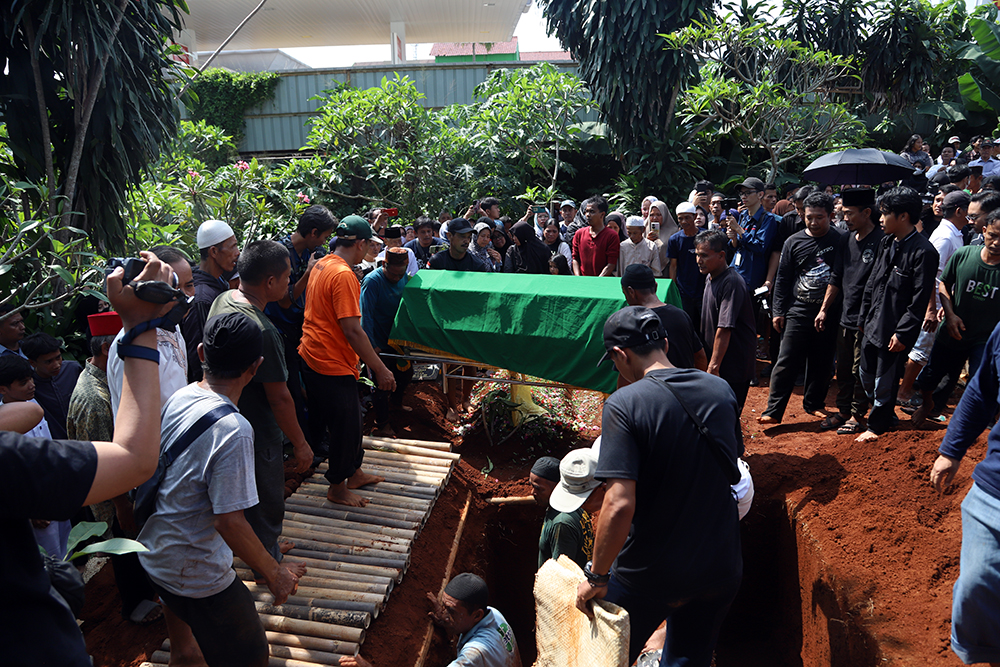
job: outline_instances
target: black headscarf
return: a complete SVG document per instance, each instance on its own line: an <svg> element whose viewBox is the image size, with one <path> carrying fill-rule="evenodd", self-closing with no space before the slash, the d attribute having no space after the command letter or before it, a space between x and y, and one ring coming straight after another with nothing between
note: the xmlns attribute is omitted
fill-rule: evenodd
<svg viewBox="0 0 1000 667"><path fill-rule="evenodd" d="M548 248L536 235L533 226L526 222L519 222L512 227L512 234L520 241L520 245L516 245L510 248L504 267L504 272L536 274L547 274L549 270L549 261L551 254Z"/></svg>

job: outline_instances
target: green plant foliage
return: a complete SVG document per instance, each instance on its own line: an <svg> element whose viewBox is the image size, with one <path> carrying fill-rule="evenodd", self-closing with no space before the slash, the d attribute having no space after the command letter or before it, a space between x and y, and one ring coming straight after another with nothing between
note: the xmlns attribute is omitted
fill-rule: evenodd
<svg viewBox="0 0 1000 667"><path fill-rule="evenodd" d="M0 118L10 130L6 140L14 156L6 171L13 180L39 185L33 192L45 194L43 201L27 197L34 209L26 213L26 219L41 219L59 214L64 216L62 225L84 229L100 249L120 247L126 231L121 212L128 189L140 181L143 168L158 156L161 146L174 135L176 124L176 94L170 83L183 75L166 44L173 31L182 29L180 13L188 11L184 0L13 0L0 15L0 60L11 74L0 77Z"/></svg>
<svg viewBox="0 0 1000 667"><path fill-rule="evenodd" d="M689 138L712 125L724 133L737 133L746 141L765 150L769 165L766 180L774 179L783 165L817 153L860 144L864 139L864 126L841 104L833 100L829 92L835 83L854 76L851 59L806 47L792 40L771 37L769 26L762 23L745 25L730 14L724 17L711 17L665 37L670 45L706 63L701 72L701 81L685 90L682 102L686 122L698 122Z"/></svg>
<svg viewBox="0 0 1000 667"><path fill-rule="evenodd" d="M676 98L685 80L697 73L694 60L677 50L666 49L661 34L677 30L687 25L704 10L710 11L715 2L703 0L681 0L670 2L652 2L645 0L620 0L613 2L598 0L540 0L550 29L580 64L580 75L594 93L603 119L612 130L612 138L618 153L629 167L636 165L646 152L663 152L656 142L672 126Z"/></svg>
<svg viewBox="0 0 1000 667"><path fill-rule="evenodd" d="M276 72L234 72L219 68L209 68L192 81L190 91L197 97L190 109L193 118L218 127L235 139L235 143L239 144L244 134L245 126L244 114L248 110L272 99L280 79Z"/></svg>

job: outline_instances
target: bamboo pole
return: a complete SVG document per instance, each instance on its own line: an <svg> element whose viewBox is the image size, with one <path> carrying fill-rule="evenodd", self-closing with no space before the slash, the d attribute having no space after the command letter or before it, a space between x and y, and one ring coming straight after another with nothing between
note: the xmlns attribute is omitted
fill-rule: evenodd
<svg viewBox="0 0 1000 667"><path fill-rule="evenodd" d="M307 636L267 631L266 635L268 642L272 645L300 648L345 655L357 655L359 648L358 643L326 639Z"/></svg>
<svg viewBox="0 0 1000 667"><path fill-rule="evenodd" d="M282 535L289 538L301 538L343 545L358 547L365 547L387 551L392 551L409 555L410 551L410 545L403 546L373 539L362 539L339 535L333 532L323 532L312 530L300 529L290 524L286 526L283 525Z"/></svg>
<svg viewBox="0 0 1000 667"><path fill-rule="evenodd" d="M399 461L372 458L364 462L365 471L378 470L382 472L376 473L383 476L383 472L387 475L394 475L424 477L436 481L426 482L430 484L437 484L449 478L451 473L450 469L444 467L428 466L423 466L424 469L410 467L410 464L399 465ZM317 473L326 471L317 469Z"/></svg>
<svg viewBox="0 0 1000 667"><path fill-rule="evenodd" d="M370 574L364 574L357 572L338 572L334 570L326 570L319 572L307 572L299 578L299 582L305 579L317 579L321 578L325 581L332 579L342 579L341 584L346 584L353 587L344 588L338 585L337 588L347 591L356 591L360 593L372 593L387 594L395 585L395 580L390 577L386 577ZM252 578L253 574L248 567L244 565L235 571L242 579L244 574ZM266 584L258 584L262 586L266 588ZM309 585L304 583L303 587Z"/></svg>
<svg viewBox="0 0 1000 667"><path fill-rule="evenodd" d="M391 441L384 441L372 442L364 449L374 449L439 459L451 461L458 461L462 455L445 450L430 449L402 444L398 441Z"/></svg>
<svg viewBox="0 0 1000 667"><path fill-rule="evenodd" d="M436 599L440 600L442 594L451 577L451 572L454 564L470 506L472 497L472 492L468 491L466 502L463 508L445 569L445 573ZM434 627L432 619L428 624L423 642L414 667L423 667L433 636Z"/></svg>
<svg viewBox="0 0 1000 667"><path fill-rule="evenodd" d="M374 505L358 508L348 508L328 502L322 490L316 496L310 493L313 487L308 487L301 496L289 498L286 502L286 511L305 513L312 513L311 508L324 510L313 514L341 521L375 524L406 530L414 530L426 521L428 512L395 507L390 505Z"/></svg>
<svg viewBox="0 0 1000 667"><path fill-rule="evenodd" d="M384 460L391 460L406 463L420 464L438 468L452 468L456 463L452 460L404 453L379 449L367 449L364 454L366 461L369 457Z"/></svg>
<svg viewBox="0 0 1000 667"><path fill-rule="evenodd" d="M370 464L365 466L366 472L383 477L387 481L402 484L414 483L419 484L424 484L432 486L439 486L443 484L447 477L447 473L435 473L423 471L408 471L388 466Z"/></svg>
<svg viewBox="0 0 1000 667"><path fill-rule="evenodd" d="M271 632L265 633L269 646L270 654L275 657L292 658L301 660L310 659L314 660L321 659L329 660L334 657L356 656L360 647L356 643ZM161 646L161 650L170 651L170 638L164 640ZM317 664L339 664L335 662L320 662Z"/></svg>
<svg viewBox="0 0 1000 667"><path fill-rule="evenodd" d="M366 612L348 611L287 604L275 605L260 601L255 601L255 607L259 613L320 622L347 627L365 629L370 626L371 616Z"/></svg>
<svg viewBox="0 0 1000 667"><path fill-rule="evenodd" d="M295 595L337 601L345 601L371 603L382 606L388 596L388 593L368 592L344 589L337 587L352 583L341 580L312 577L302 577L299 581L299 585ZM252 581L244 581L249 588ZM261 587L266 591L266 587Z"/></svg>
<svg viewBox="0 0 1000 667"><path fill-rule="evenodd" d="M319 516L329 519L354 523L360 522L344 518L347 514L346 512L316 504L292 502L285 501L285 511L300 514L308 514L312 516ZM407 521L400 519L388 519L389 524L378 524L386 527L415 532L420 525L420 521ZM388 506L382 509L378 506L372 508L380 511L389 510ZM377 515L367 514L357 515L369 517ZM368 521L362 522L369 525L376 525ZM417 513L412 510L402 510L409 512ZM387 517L378 517L384 519Z"/></svg>
<svg viewBox="0 0 1000 667"><path fill-rule="evenodd" d="M314 551L302 549L293 549L286 553L296 556L334 562L398 569L405 573L408 569L409 561L401 561L385 559L377 559L353 557L319 551Z"/></svg>
<svg viewBox="0 0 1000 667"><path fill-rule="evenodd" d="M365 612L376 618L380 610L380 604L354 601L332 600L298 595L297 593L288 597L286 603L291 605L357 612ZM254 600L274 605L275 598L269 590L256 589L250 592Z"/></svg>
<svg viewBox="0 0 1000 667"><path fill-rule="evenodd" d="M308 521L302 521L290 518L286 515L282 525L287 525L304 530L313 530L317 532L334 532L343 537L365 540L372 540L377 543L388 544L394 544L402 546L410 546L413 540L408 538L386 535L341 527L337 527L336 531L331 530L332 527L317 521L309 521L309 517L304 517ZM312 517L316 519L323 519L323 517Z"/></svg>
<svg viewBox="0 0 1000 667"><path fill-rule="evenodd" d="M314 570L332 570L342 572L348 572L381 576L393 578L397 584L402 580L403 573L401 568L390 568L370 566L346 563L339 563L316 559L306 558L299 556L291 556L286 554L285 559L291 562L302 562ZM317 575L320 573L314 571L313 574Z"/></svg>
<svg viewBox="0 0 1000 667"><path fill-rule="evenodd" d="M381 452L373 450L368 450L366 454L366 464L375 464L383 466L388 466L406 470L427 472L448 475L451 471L451 465L445 461L440 464L430 464L400 459L387 456L388 452ZM435 459L426 459L432 461Z"/></svg>
<svg viewBox="0 0 1000 667"><path fill-rule="evenodd" d="M329 639L345 640L362 644L365 634L364 630L357 628L351 628L313 621L303 620L265 614L261 614L260 619L266 630L296 634L300 634Z"/></svg>
<svg viewBox="0 0 1000 667"><path fill-rule="evenodd" d="M370 436L364 436L362 442L366 444L370 443L374 446L381 446L385 444L397 444L414 447L450 452L452 448L451 442L393 438L385 438Z"/></svg>
<svg viewBox="0 0 1000 667"><path fill-rule="evenodd" d="M409 562L411 556L401 553L332 544L318 541L303 539L294 540L296 547L305 550L337 554L346 558L355 558Z"/></svg>
<svg viewBox="0 0 1000 667"><path fill-rule="evenodd" d="M268 660L268 667L324 667L331 663L321 663L277 657L272 655ZM155 651L151 657L155 659L165 660L169 661L169 653L162 651ZM339 660L332 664L340 665Z"/></svg>
<svg viewBox="0 0 1000 667"><path fill-rule="evenodd" d="M344 512L343 519L348 520L361 520L366 516L378 516L390 519L415 522L420 522L424 520L424 513L415 511L395 508L387 505L356 507L341 505L327 500L326 486L310 483L303 483L296 492L286 500L286 504L290 502L294 504L306 504ZM403 493L394 493L383 490L378 492L388 496L412 495L429 500L436 494L429 494L415 487L410 487Z"/></svg>
<svg viewBox="0 0 1000 667"><path fill-rule="evenodd" d="M507 504L522 505L535 504L534 496L528 496L498 497L494 497L487 499L487 503L492 504Z"/></svg>
<svg viewBox="0 0 1000 667"><path fill-rule="evenodd" d="M415 498L404 498L400 496L395 496L383 494L375 490L354 490L354 492L369 500L369 506L374 508L391 507L424 514L428 514L433 507L434 501Z"/></svg>
<svg viewBox="0 0 1000 667"><path fill-rule="evenodd" d="M301 585L312 585L309 581L322 581L339 580L326 586L346 591L352 591L364 593L387 594L394 588L395 582L393 578L362 573L340 572L333 570L318 570L314 572L307 572L304 576L299 578ZM252 572L245 564L236 571L245 582L252 581ZM250 579L243 579L246 574ZM258 585L266 588L265 584Z"/></svg>
<svg viewBox="0 0 1000 667"><path fill-rule="evenodd" d="M436 495L441 484L435 481L419 481L412 479L407 479L405 475L390 475L383 481L374 484L366 485L372 488L386 484L391 484L396 486L420 488L433 494ZM314 477L303 481L302 484L306 484L314 486L321 486L327 489L331 484L323 477ZM379 474L386 471L380 470Z"/></svg>
<svg viewBox="0 0 1000 667"><path fill-rule="evenodd" d="M315 506L292 504L286 507L285 518L298 517L291 520L307 522L314 521L322 525L382 534L387 536L402 537L412 540L416 535L416 530L419 522L405 522L413 525L409 528L373 524L369 522L360 522L343 519L338 515L339 511Z"/></svg>

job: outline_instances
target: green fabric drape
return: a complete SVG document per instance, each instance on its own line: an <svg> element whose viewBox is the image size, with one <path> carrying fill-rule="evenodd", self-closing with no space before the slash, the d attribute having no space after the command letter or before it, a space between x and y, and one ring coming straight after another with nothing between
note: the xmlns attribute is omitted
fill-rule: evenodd
<svg viewBox="0 0 1000 667"><path fill-rule="evenodd" d="M569 276L478 273L422 270L405 287L389 341L405 349L431 351L578 387L609 393L615 389L616 373L610 361L599 368L595 365L603 354L603 325L611 314L626 305L618 278L573 277ZM658 297L666 303L681 306L678 289L669 279L658 280Z"/></svg>

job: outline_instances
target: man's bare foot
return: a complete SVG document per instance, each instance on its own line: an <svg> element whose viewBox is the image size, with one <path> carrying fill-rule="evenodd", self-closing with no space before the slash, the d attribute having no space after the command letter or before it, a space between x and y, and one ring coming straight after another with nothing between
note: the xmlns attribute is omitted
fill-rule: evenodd
<svg viewBox="0 0 1000 667"><path fill-rule="evenodd" d="M878 435L870 430L866 430L858 436L855 440L857 442L872 442L878 440Z"/></svg>
<svg viewBox="0 0 1000 667"><path fill-rule="evenodd" d="M759 424L769 425L774 424L780 424L781 420L771 416L767 415L763 415L757 419Z"/></svg>
<svg viewBox="0 0 1000 667"><path fill-rule="evenodd" d="M451 407L449 407L446 414L446 420L453 422L461 421L460 420L462 416Z"/></svg>
<svg viewBox="0 0 1000 667"><path fill-rule="evenodd" d="M385 478L367 473L360 469L359 469L347 480L346 485L348 489L356 489L371 484L376 484L385 481Z"/></svg>
<svg viewBox="0 0 1000 667"><path fill-rule="evenodd" d="M327 500L332 503L342 505L354 507L365 507L368 503L368 499L362 497L349 491L345 482L335 485L331 485L327 494Z"/></svg>
<svg viewBox="0 0 1000 667"><path fill-rule="evenodd" d="M815 411L809 413L809 414L814 417L822 419L826 418L828 415L825 411L821 410L817 410Z"/></svg>
<svg viewBox="0 0 1000 667"><path fill-rule="evenodd" d="M287 554L291 550L295 548L295 543L291 541L287 540L283 540L278 542L278 546L280 554Z"/></svg>

